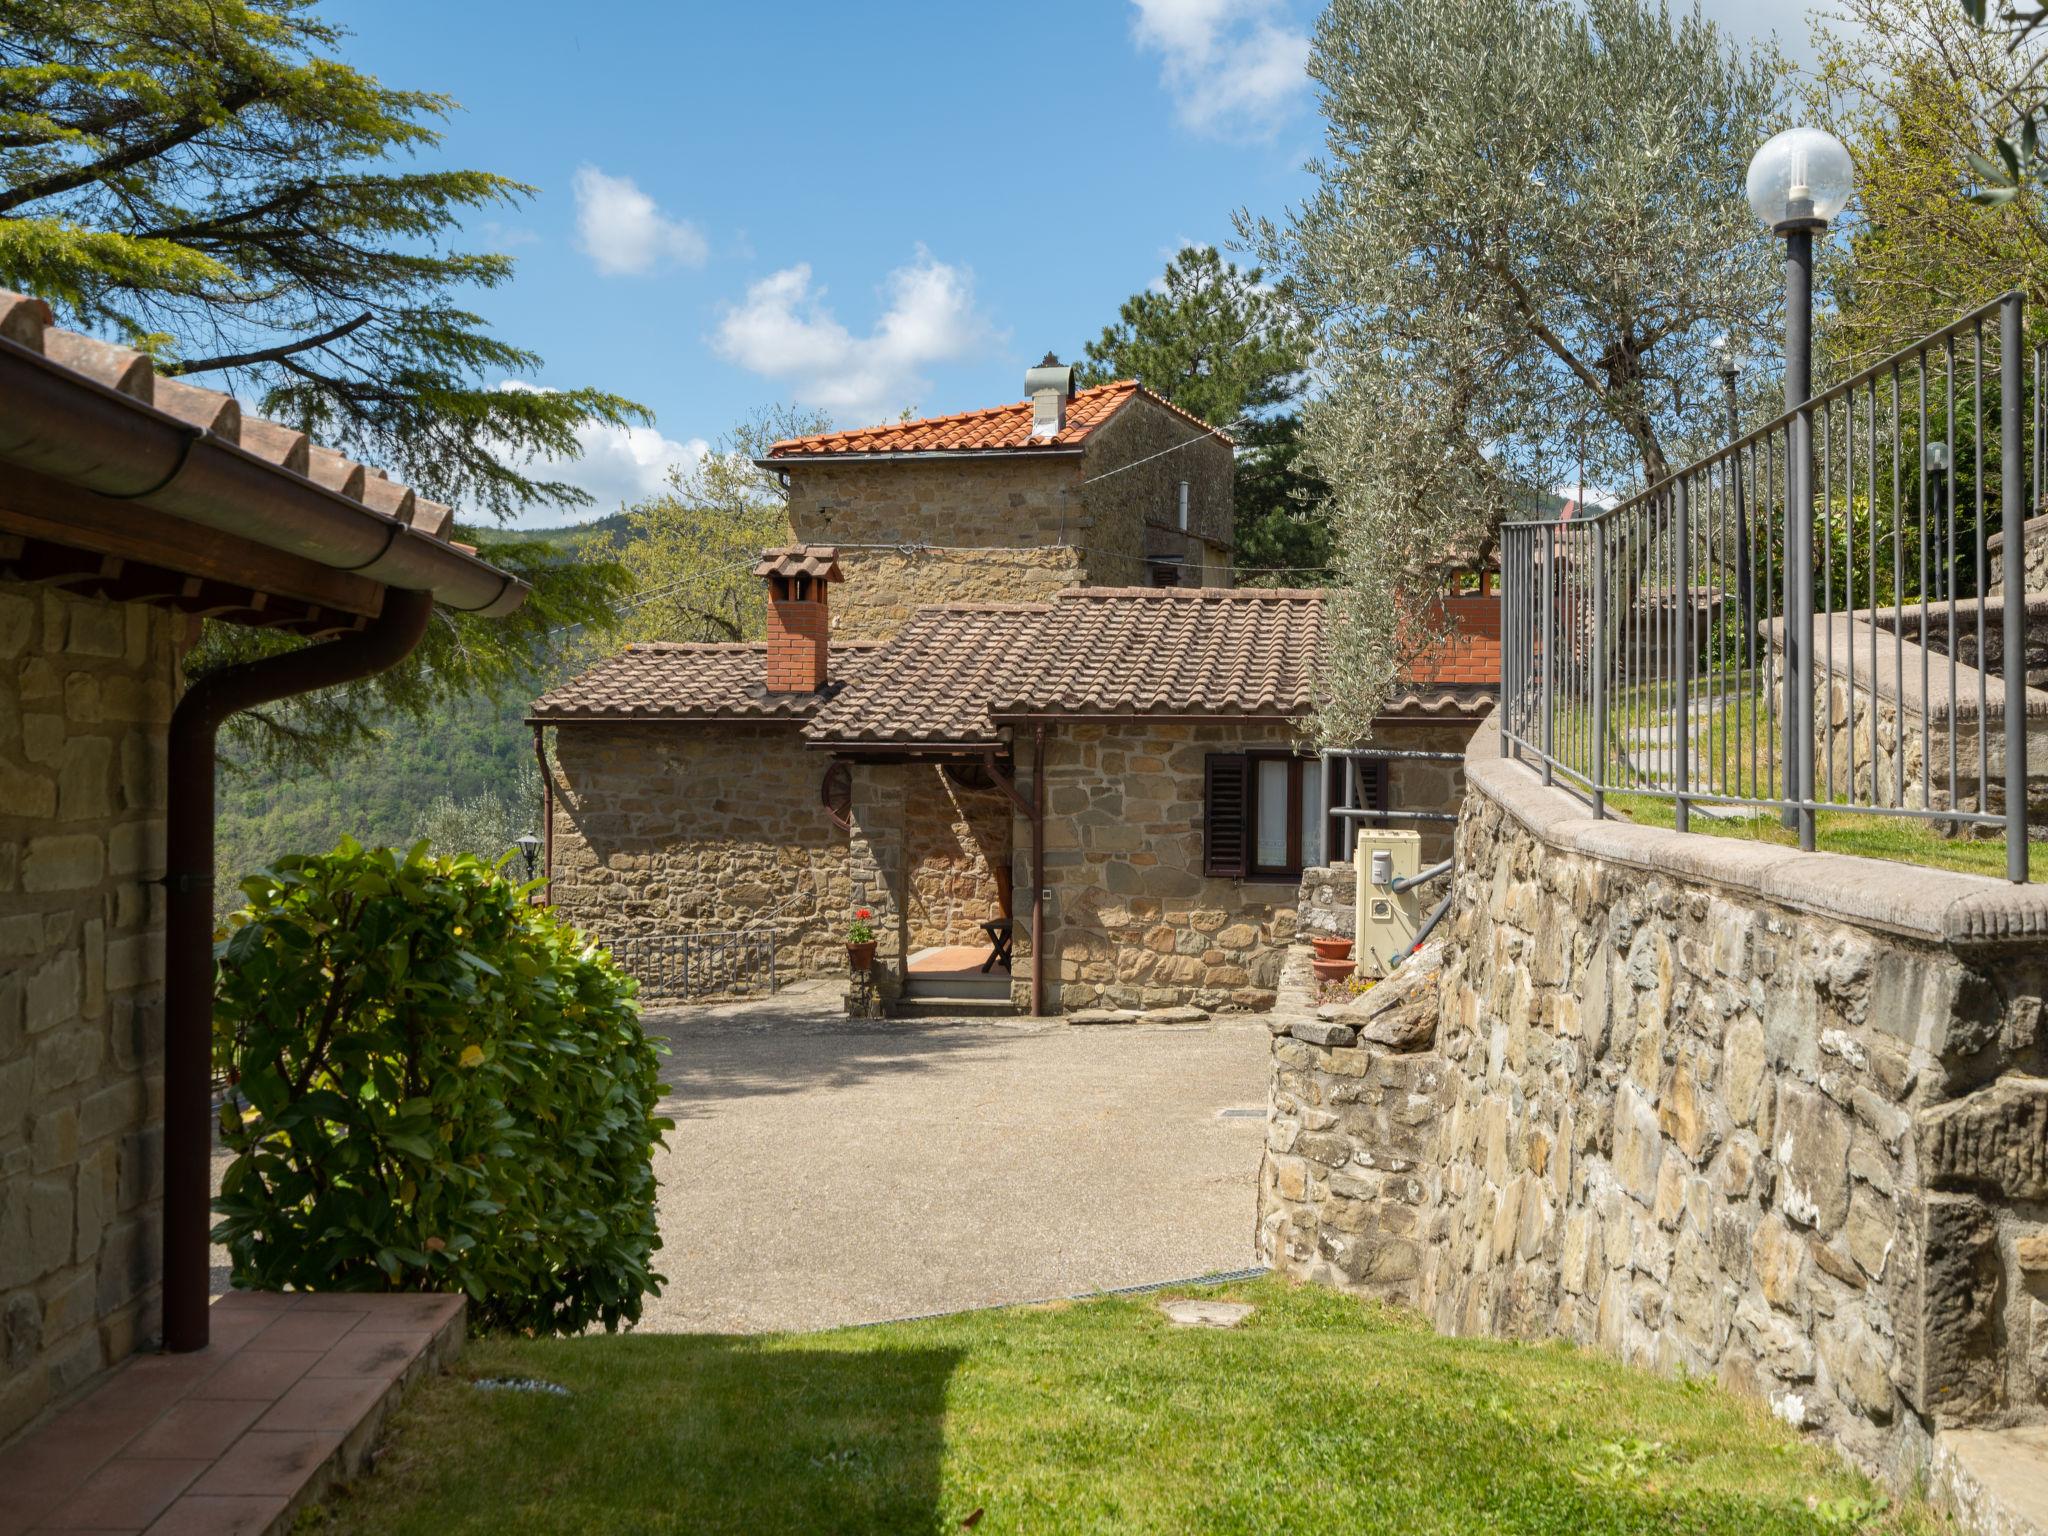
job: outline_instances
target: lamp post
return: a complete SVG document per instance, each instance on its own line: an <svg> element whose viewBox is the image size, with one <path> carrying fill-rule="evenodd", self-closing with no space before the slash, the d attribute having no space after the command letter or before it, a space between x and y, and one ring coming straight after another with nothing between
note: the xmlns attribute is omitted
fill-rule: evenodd
<svg viewBox="0 0 2048 1536"><path fill-rule="evenodd" d="M1810 396L1813 238L1843 209L1853 188L1853 167L1845 146L1822 130L1801 127L1776 134L1757 151L1748 168L1746 195L1757 217L1785 243L1785 409L1792 417L1787 458L1783 623L1784 673L1784 778L1787 826L1797 826L1801 848L1814 848L1813 775L1814 760L1812 623L1814 510L1811 418L1802 410Z"/></svg>
<svg viewBox="0 0 2048 1536"><path fill-rule="evenodd" d="M1737 528L1736 577L1740 625L1744 639L1743 662L1754 669L1754 587L1751 560L1750 537L1739 457L1730 455L1724 473L1733 491L1733 504ZM1729 338L1725 335L1716 338L1713 345L1717 360L1716 369L1725 386L1728 442L1731 446L1740 438L1740 415L1737 383L1738 367Z"/></svg>
<svg viewBox="0 0 2048 1536"><path fill-rule="evenodd" d="M1932 543L1936 554L1932 596L1937 600L1946 600L1949 596L1953 573L1953 551L1944 540L1946 497L1951 460L1948 442L1941 440L1927 443L1923 450L1923 469L1930 482L1931 496Z"/></svg>
<svg viewBox="0 0 2048 1536"><path fill-rule="evenodd" d="M541 839L530 833L522 836L515 840L515 846L523 857L529 883L535 878L537 859L542 846Z"/></svg>

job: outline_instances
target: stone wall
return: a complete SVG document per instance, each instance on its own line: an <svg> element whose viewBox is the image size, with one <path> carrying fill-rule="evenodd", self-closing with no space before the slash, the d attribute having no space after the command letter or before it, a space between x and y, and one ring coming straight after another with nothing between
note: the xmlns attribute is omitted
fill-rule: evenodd
<svg viewBox="0 0 2048 1536"><path fill-rule="evenodd" d="M2048 516L2036 516L2023 523L2021 566L2023 591L2029 594L2048 592ZM2004 593L2005 552L2003 531L1990 536L1987 542L1991 564L1991 593L1996 595Z"/></svg>
<svg viewBox="0 0 2048 1536"><path fill-rule="evenodd" d="M1046 751L1046 877L1048 930L1047 1007L1054 1012L1186 1004L1215 1009L1263 1009L1273 1003L1278 974L1296 927L1297 881L1227 881L1204 876L1204 760L1209 752L1292 747L1294 729L1283 721L1196 725L1132 721L1062 725L1048 732ZM1019 835L1017 890L1029 891L1028 836ZM1028 995L1028 975L1016 967L1020 1007Z"/></svg>
<svg viewBox="0 0 2048 1536"><path fill-rule="evenodd" d="M1818 798L1884 806L1980 809L2002 816L2004 804L2003 678L1981 674L1964 660L1951 658L1863 623L1833 620L1834 666L1829 670L1826 627L1816 648L1815 786ZM2039 825L2048 825L2048 691L2026 689L2030 814ZM1880 664L1874 678L1867 664L1874 636ZM1847 664L1852 645L1859 666L1852 675ZM1980 736L1989 777L1980 772ZM1980 685L1988 712L1979 721Z"/></svg>
<svg viewBox="0 0 2048 1536"><path fill-rule="evenodd" d="M1147 523L1169 525L1177 515L1177 482L1190 481L1191 526L1228 540L1234 467L1231 450L1141 399L1088 437L1083 455L798 462L788 465L790 530L795 541L835 544L845 578L831 593L832 634L838 640L887 638L917 606L934 603L1043 600L1062 588L1083 585L1149 585ZM1210 548L1193 556L1206 584L1228 585L1227 555ZM1146 459L1181 442L1192 445L1098 480L1119 465ZM1171 544L1195 546L1175 531Z"/></svg>
<svg viewBox="0 0 2048 1536"><path fill-rule="evenodd" d="M993 784L977 788L963 784L959 775L937 766L912 764L900 770L907 777L906 834L908 841L908 945L912 952L926 947L985 944L981 922L1001 916L1001 895L995 874L1010 860L1012 803Z"/></svg>
<svg viewBox="0 0 2048 1536"><path fill-rule="evenodd" d="M1458 813L1464 797L1463 763L1395 760L1389 766L1389 804L1404 809ZM1479 724L1473 720L1428 720L1396 719L1376 723L1371 745L1395 751L1464 752ZM1420 835L1420 863L1426 868L1453 855L1455 824L1442 822L1407 822L1396 819L1389 823L1392 828L1417 831Z"/></svg>
<svg viewBox="0 0 2048 1536"><path fill-rule="evenodd" d="M1649 1367L1718 1377L1903 1483L1923 1465L1934 1428L2048 1420L2048 1046L2042 1031L2048 897L1980 878L1597 821L1520 766L1491 759L1492 732L1475 738L1451 929L1425 970L1330 1019L1277 1014L1269 1159L1261 1180L1261 1246L1281 1269L1417 1306L1448 1333L1567 1338Z"/></svg>
<svg viewBox="0 0 2048 1536"><path fill-rule="evenodd" d="M53 588L0 583L0 1438L159 1332L162 1156L162 890L165 731L172 702L180 620L165 611L74 597Z"/></svg>
<svg viewBox="0 0 2048 1536"><path fill-rule="evenodd" d="M844 971L844 931L852 909L846 833L831 820L820 800L827 756L804 747L796 724L616 724L593 722L560 726L554 731L554 876L549 896L561 916L604 939L766 928L776 934L778 971L784 978Z"/></svg>

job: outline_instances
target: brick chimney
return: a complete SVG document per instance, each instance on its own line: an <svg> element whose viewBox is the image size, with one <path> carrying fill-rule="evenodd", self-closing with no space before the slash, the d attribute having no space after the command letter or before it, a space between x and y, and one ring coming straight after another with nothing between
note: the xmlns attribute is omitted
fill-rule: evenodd
<svg viewBox="0 0 2048 1536"><path fill-rule="evenodd" d="M767 648L764 666L764 686L768 693L813 693L824 687L828 677L828 583L844 580L832 546L793 546L765 553L754 572L767 582Z"/></svg>

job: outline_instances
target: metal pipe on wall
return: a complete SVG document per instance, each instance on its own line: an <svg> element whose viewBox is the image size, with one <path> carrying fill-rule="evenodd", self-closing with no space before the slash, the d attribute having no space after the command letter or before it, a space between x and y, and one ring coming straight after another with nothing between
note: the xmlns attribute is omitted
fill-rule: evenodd
<svg viewBox="0 0 2048 1536"><path fill-rule="evenodd" d="M1033 846L1031 958L1032 1013L1034 1017L1044 1017L1044 957L1046 946L1044 926L1044 904L1045 726L1041 722L1033 727L1034 742L1032 780L1033 822Z"/></svg>
<svg viewBox="0 0 2048 1536"><path fill-rule="evenodd" d="M430 592L390 588L380 616L363 629L337 640L221 669L191 685L172 714L167 737L167 824L166 841L163 1279L164 1347L177 1353L204 1349L209 1339L209 1260L212 1130L213 913L216 744L219 726L238 711L383 672L414 650L431 620L435 599Z"/></svg>

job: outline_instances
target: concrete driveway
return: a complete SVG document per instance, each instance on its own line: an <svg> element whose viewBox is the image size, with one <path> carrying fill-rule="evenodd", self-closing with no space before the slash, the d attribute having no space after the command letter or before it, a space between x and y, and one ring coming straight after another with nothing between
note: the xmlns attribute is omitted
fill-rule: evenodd
<svg viewBox="0 0 2048 1536"><path fill-rule="evenodd" d="M1203 1025L1078 1027L1046 1022L849 1022L839 1015L839 986L812 982L760 1001L650 1014L646 1026L671 1047L663 1066L676 1126L658 1159L666 1293L649 1302L642 1327L660 1331L810 1329L1163 1280L1252 1266L1256 1174L1264 1132L1269 1035L1257 1018L1220 1019Z"/></svg>

